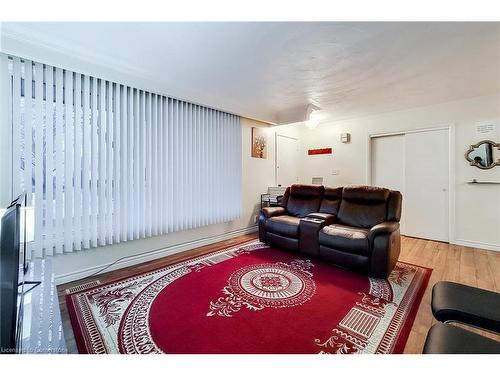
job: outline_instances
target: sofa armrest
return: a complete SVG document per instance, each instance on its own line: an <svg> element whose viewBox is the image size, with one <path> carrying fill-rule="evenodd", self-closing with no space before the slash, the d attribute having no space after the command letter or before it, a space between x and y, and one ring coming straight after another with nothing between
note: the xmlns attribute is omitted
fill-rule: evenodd
<svg viewBox="0 0 500 375"><path fill-rule="evenodd" d="M306 216L308 218L322 219L325 223L325 225L329 225L335 223L336 221L337 216L333 214L329 214L325 213L315 212L316 213L311 213Z"/></svg>
<svg viewBox="0 0 500 375"><path fill-rule="evenodd" d="M372 227L368 234L369 241L373 241L373 239L377 236L381 234L390 234L398 230L400 226L399 222L386 221L376 225Z"/></svg>
<svg viewBox="0 0 500 375"><path fill-rule="evenodd" d="M283 207L265 207L263 208L262 208L261 212L265 217L267 219L275 216L279 216L285 214L286 212L285 208Z"/></svg>
<svg viewBox="0 0 500 375"><path fill-rule="evenodd" d="M373 232L369 232L369 236L371 249L370 264L370 276L378 278L387 278L396 265L399 257L401 246L401 240L399 228L399 224L396 222L390 222L386 223L382 223L372 228Z"/></svg>

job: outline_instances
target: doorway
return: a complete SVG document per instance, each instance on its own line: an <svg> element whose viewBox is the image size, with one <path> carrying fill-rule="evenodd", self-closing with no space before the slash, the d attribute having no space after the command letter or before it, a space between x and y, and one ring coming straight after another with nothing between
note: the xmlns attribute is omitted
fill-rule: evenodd
<svg viewBox="0 0 500 375"><path fill-rule="evenodd" d="M298 182L298 139L284 135L276 134L276 185L286 187Z"/></svg>

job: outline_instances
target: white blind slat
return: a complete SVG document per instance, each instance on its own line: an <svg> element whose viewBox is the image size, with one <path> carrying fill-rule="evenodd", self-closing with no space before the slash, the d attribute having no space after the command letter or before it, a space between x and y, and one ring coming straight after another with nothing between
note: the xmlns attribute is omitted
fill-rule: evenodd
<svg viewBox="0 0 500 375"><path fill-rule="evenodd" d="M129 177L128 173L130 164L128 162L128 131L129 127L128 108L128 102L127 87L123 87L121 91L121 123L119 127L121 128L121 148L120 157L121 177L120 181L121 189L121 195L120 208L122 217L121 218L121 228L120 230L122 241L127 241L128 239L129 225L128 227L129 206L130 202L128 198L128 181Z"/></svg>
<svg viewBox="0 0 500 375"><path fill-rule="evenodd" d="M73 251L73 196L74 148L73 142L74 132L73 99L73 73L65 70L64 75L64 100L65 116L64 121L65 131L64 154L64 162L65 168L63 193L63 196L58 199L64 199L64 251L69 252Z"/></svg>
<svg viewBox="0 0 500 375"><path fill-rule="evenodd" d="M13 61L12 88L13 92L11 103L12 109L19 108L21 107L21 63L19 58L15 57ZM22 182L21 165L21 151L20 147L13 147L13 171L12 176L13 196L16 197L21 193ZM19 145L21 142L21 120L20 111L12 110L12 125L13 145ZM7 57L3 58L7 61Z"/></svg>
<svg viewBox="0 0 500 375"><path fill-rule="evenodd" d="M92 105L91 112L91 207L91 243L93 247L99 246L98 235L98 224L99 196L98 188L99 176L99 147L98 124L98 80L92 77L91 86L91 101Z"/></svg>
<svg viewBox="0 0 500 375"><path fill-rule="evenodd" d="M151 95L151 153L150 151L151 159L151 163L149 164L149 168L151 171L150 190L151 196L150 200L151 214L151 235L155 236L158 235L158 224L159 220L158 215L158 205L153 202L153 197L158 198L158 190L157 192L158 181L157 177L158 171L158 152L157 143L158 139L157 128L157 99L156 95Z"/></svg>
<svg viewBox="0 0 500 375"><path fill-rule="evenodd" d="M127 89L127 139L128 143L127 150L127 187L126 185L127 193L126 197L127 199L127 206L126 204L128 222L127 225L127 238L130 240L134 239L134 196L133 192L134 187L133 183L134 173L134 166L133 161L134 147L133 143L134 135L133 103L133 89Z"/></svg>
<svg viewBox="0 0 500 375"><path fill-rule="evenodd" d="M165 228L165 214L164 205L165 199L164 190L166 187L164 176L165 176L164 167L165 158L164 149L164 113L163 98L158 95L157 111L158 109L157 126L158 167L158 171L157 196L159 197L158 208L158 234L162 235L162 234L166 233Z"/></svg>
<svg viewBox="0 0 500 375"><path fill-rule="evenodd" d="M106 212L106 244L112 244L113 210L113 189L112 185L113 179L113 157L112 157L114 146L114 141L112 111L112 82L106 82L105 102L106 118L106 132L105 136L106 154L106 190L105 197L107 209Z"/></svg>
<svg viewBox="0 0 500 375"><path fill-rule="evenodd" d="M167 183L167 193L168 197L167 201L171 204L167 206L168 217L167 221L168 223L167 228L167 232L172 232L174 229L172 216L173 216L174 205L173 198L173 192L174 186L173 184L174 176L173 149L174 125L173 127L174 115L174 108L172 99L168 99L168 112L167 123L168 133L167 137L168 145L168 165L167 170L168 174Z"/></svg>
<svg viewBox="0 0 500 375"><path fill-rule="evenodd" d="M113 187L113 210L114 214L113 219L113 235L114 243L118 243L121 242L121 237L120 233L121 227L121 203L120 199L121 195L121 171L120 167L121 153L121 135L120 131L121 115L121 90L120 85L113 85L114 108L113 111L113 124L114 144L115 146L113 154L113 181L112 179Z"/></svg>
<svg viewBox="0 0 500 375"><path fill-rule="evenodd" d="M102 80L98 80L98 112L99 126L98 130L99 134L99 151L98 188L99 204L98 217L99 221L98 232L98 240L101 246L106 245L106 217L107 211L106 188L106 126L105 103L105 90L106 82Z"/></svg>
<svg viewBox="0 0 500 375"><path fill-rule="evenodd" d="M32 131L33 118L32 97L32 82L33 78L32 65L32 61L25 61L24 68L24 107L25 111L24 116L24 131L22 134L23 138L24 170L24 188L27 194L27 198L28 204L32 202L32 191L33 193L32 174L33 163L32 156L32 144L31 140L33 136Z"/></svg>
<svg viewBox="0 0 500 375"><path fill-rule="evenodd" d="M35 83L35 90L34 94L35 98L35 116L33 124L34 128L34 134L35 140L40 140L39 142L35 142L35 149L34 180L34 193L35 201L34 205L35 211L35 222L34 231L35 241L38 245L34 247L36 257L42 256L44 243L43 238L44 203L43 202L44 187L43 164L44 123L43 108L43 65L39 63L35 63L35 75L34 79Z"/></svg>
<svg viewBox="0 0 500 375"><path fill-rule="evenodd" d="M141 190L140 185L140 158L139 160L140 153L139 149L141 145L140 132L140 115L139 110L140 106L139 101L139 90L134 89L134 137L132 138L134 141L134 152L133 156L134 174L133 179L134 209L132 213L132 217L134 218L134 239L138 239L140 237L140 233L139 226L141 225L140 210L140 205L141 203L139 199Z"/></svg>
<svg viewBox="0 0 500 375"><path fill-rule="evenodd" d="M45 71L46 91L45 111L46 153L45 181L46 191L45 202L46 206L45 217L45 225L44 232L46 240L45 243L45 251L47 255L53 255L54 241L55 234L54 225L54 117L55 113L54 100L54 71L52 67L47 67Z"/></svg>
<svg viewBox="0 0 500 375"><path fill-rule="evenodd" d="M83 119L82 132L83 141L82 160L82 245L85 250L91 246L91 237L90 233L91 229L90 222L90 194L91 196L90 187L91 173L92 169L91 164L91 126L91 108L90 85L89 77L85 75L82 84L82 115Z"/></svg>
<svg viewBox="0 0 500 375"><path fill-rule="evenodd" d="M81 250L82 238L82 186L81 176L82 166L82 150L83 146L82 123L81 90L81 74L75 74L74 101L74 111L75 115L74 122L74 144L73 148L74 152L74 187L73 191L74 197L74 246L75 250Z"/></svg>
<svg viewBox="0 0 500 375"><path fill-rule="evenodd" d="M146 140L145 149L145 163L144 165L145 175L145 237L151 237L152 233L152 194L151 190L152 182L152 95L148 93L145 93L145 118L146 124L145 131L146 135L145 142Z"/></svg>
<svg viewBox="0 0 500 375"><path fill-rule="evenodd" d="M56 169L55 170L55 200L54 198L55 208L55 252L59 254L63 252L64 234L64 226L63 222L64 214L64 203L63 196L64 174L64 109L63 102L64 96L63 71L56 67L55 74L56 98L56 113L54 153Z"/></svg>
<svg viewBox="0 0 500 375"><path fill-rule="evenodd" d="M137 94L137 145L136 144L137 152L137 157L136 161L137 165L137 177L136 181L137 189L136 195L137 201L137 221L136 226L137 234L137 238L143 238L144 228L144 211L145 209L143 200L144 198L144 168L143 164L145 143L144 136L144 124L145 120L144 115L144 104L142 91L138 90L136 94Z"/></svg>

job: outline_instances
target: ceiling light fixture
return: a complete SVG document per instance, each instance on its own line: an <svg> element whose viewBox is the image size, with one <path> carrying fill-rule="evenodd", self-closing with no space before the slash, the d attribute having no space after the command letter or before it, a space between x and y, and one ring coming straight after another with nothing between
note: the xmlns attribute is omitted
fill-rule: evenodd
<svg viewBox="0 0 500 375"><path fill-rule="evenodd" d="M319 122L320 121L312 119L307 121L306 120L305 124L307 128L312 129L316 128L318 126Z"/></svg>
<svg viewBox="0 0 500 375"><path fill-rule="evenodd" d="M309 104L307 108L306 117L307 120L305 122L306 127L310 129L313 129L317 127L319 123L318 116L317 111L318 113L319 107L316 106L312 104Z"/></svg>

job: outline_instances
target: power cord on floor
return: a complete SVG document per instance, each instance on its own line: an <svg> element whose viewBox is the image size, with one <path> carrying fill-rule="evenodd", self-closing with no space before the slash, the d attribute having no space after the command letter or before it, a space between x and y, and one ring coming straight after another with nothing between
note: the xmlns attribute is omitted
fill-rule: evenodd
<svg viewBox="0 0 500 375"><path fill-rule="evenodd" d="M131 255L122 257L103 267L92 274L88 276L84 278L88 278L96 276L107 269L119 262L126 259L136 257L137 255L138 254L134 255ZM141 253L141 255L145 255L156 252L160 250L165 249L165 247L161 247L161 248L154 249L144 253ZM187 241L177 245L177 246L181 246L187 244L192 241ZM211 237L206 237L200 240L202 240L202 241L210 238ZM246 241L241 241L244 242Z"/></svg>
<svg viewBox="0 0 500 375"><path fill-rule="evenodd" d="M137 257L137 254L133 255L131 255L122 257L117 259L111 263L103 267L89 276L86 276L86 278L91 277L93 277L99 274L117 263L123 260L125 260L129 258ZM165 247L162 247L155 249L139 254L142 255L146 255L160 250L165 249ZM182 243L178 245L181 246L189 242L189 241Z"/></svg>
<svg viewBox="0 0 500 375"><path fill-rule="evenodd" d="M118 259L107 265L90 275L85 277L86 278L93 277L99 274L115 264L122 260L133 257L132 256L131 254L130 256L126 256ZM153 250L151 252L155 251L157 250ZM145 253L143 254L147 254L149 253Z"/></svg>

